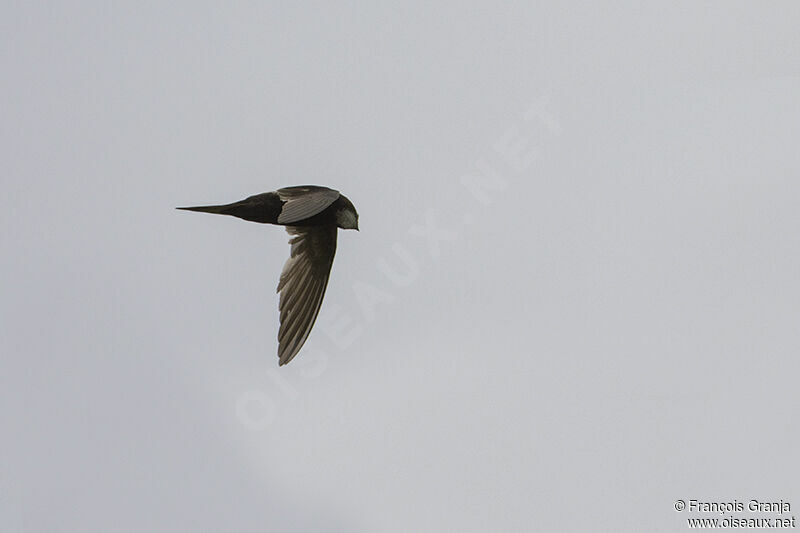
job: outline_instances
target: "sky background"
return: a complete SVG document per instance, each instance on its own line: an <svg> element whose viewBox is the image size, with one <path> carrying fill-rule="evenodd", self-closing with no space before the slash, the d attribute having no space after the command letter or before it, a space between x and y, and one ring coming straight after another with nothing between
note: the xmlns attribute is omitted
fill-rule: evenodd
<svg viewBox="0 0 800 533"><path fill-rule="evenodd" d="M88 2L4 3L0 9L0 291L0 528L3 532L172 531L297 532L684 531L687 518L721 515L674 511L674 501L789 501L798 515L800 256L800 4L793 2L534 3L418 2L368 4L343 2ZM359 209L361 232L341 232L330 283L317 325L299 356L286 367L277 368L277 280L290 249L283 228L174 210L175 206L226 202L299 183L326 185L344 192Z"/></svg>

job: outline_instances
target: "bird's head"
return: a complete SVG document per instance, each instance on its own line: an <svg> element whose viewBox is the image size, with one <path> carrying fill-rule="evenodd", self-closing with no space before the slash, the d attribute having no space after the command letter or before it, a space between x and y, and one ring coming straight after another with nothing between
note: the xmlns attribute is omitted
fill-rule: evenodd
<svg viewBox="0 0 800 533"><path fill-rule="evenodd" d="M346 198L342 196L341 198L341 206L336 212L336 223L339 228L346 229L354 229L358 231L358 214L352 203Z"/></svg>

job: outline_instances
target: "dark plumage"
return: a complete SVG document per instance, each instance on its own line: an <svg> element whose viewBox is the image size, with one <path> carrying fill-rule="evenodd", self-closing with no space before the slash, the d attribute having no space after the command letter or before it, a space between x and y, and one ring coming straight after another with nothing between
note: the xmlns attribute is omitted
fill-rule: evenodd
<svg viewBox="0 0 800 533"><path fill-rule="evenodd" d="M352 203L337 191L325 187L309 185L283 188L276 191L255 195L235 203L224 205L181 207L177 209L235 216L253 222L283 225L291 236L291 254L284 266L278 286L280 319L278 356L280 366L288 363L299 351L307 339L318 314L325 292L336 249L337 228L358 230L358 215Z"/></svg>

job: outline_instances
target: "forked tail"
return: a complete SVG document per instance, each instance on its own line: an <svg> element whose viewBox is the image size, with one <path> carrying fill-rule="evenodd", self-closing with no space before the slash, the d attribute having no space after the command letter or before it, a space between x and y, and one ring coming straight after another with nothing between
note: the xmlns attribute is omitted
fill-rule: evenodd
<svg viewBox="0 0 800 533"><path fill-rule="evenodd" d="M179 207L176 209L216 214L231 215L246 220L261 223L268 223L275 224L280 213L283 204L276 193L266 193L258 195L252 196L243 200L229 204L221 205L198 206L188 207Z"/></svg>
<svg viewBox="0 0 800 533"><path fill-rule="evenodd" d="M178 207L175 209L218 214L230 214L231 204L227 205L219 205L205 206L183 207Z"/></svg>

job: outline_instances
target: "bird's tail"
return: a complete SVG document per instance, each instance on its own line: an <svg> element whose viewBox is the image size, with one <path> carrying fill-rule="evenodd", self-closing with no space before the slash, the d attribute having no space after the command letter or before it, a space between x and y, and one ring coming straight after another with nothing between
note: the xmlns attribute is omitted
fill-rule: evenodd
<svg viewBox="0 0 800 533"><path fill-rule="evenodd" d="M234 216L246 220L261 223L267 223L276 224L278 215L281 211L281 207L282 203L277 195L273 193L268 193L254 196L230 204L187 207L178 207L177 209L208 213Z"/></svg>
<svg viewBox="0 0 800 533"><path fill-rule="evenodd" d="M232 214L231 211L235 204L228 204L226 205L196 206L190 207L178 207L175 209L218 214Z"/></svg>

